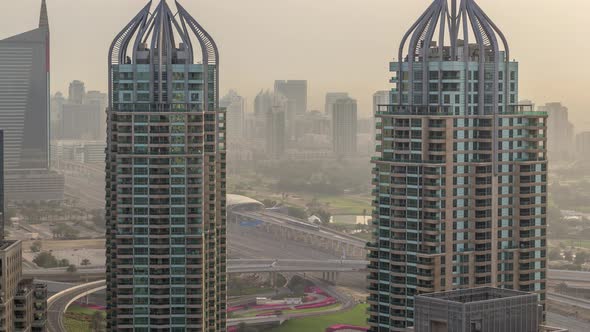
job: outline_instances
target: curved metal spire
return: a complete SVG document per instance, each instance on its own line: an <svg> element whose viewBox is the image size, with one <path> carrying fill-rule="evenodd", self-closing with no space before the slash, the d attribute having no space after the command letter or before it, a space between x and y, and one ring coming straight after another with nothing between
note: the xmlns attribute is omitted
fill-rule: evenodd
<svg viewBox="0 0 590 332"><path fill-rule="evenodd" d="M410 74L408 88L410 103L416 103L413 97L415 93L422 93L422 104L428 104L429 84L422 84L422 91L414 91L414 80L428 81L428 70L423 70L422 78L414 77L413 71L416 63L420 63L426 69L429 62L442 61L478 62L480 66L479 75L482 82L484 81L484 64L495 64L496 68L494 75L494 113L498 108L498 87L500 63L505 62L506 74L510 57L508 41L497 26L483 11L474 0L460 0L459 5L457 0L435 0L405 34L400 45L398 55L399 67L398 78L401 73L402 63L407 62ZM484 84L480 84L479 105L484 105ZM508 75L504 75L504 81L505 96L508 96ZM398 89L400 103L402 99L402 89ZM504 97L504 103L506 106L508 98ZM482 113L483 109L479 109L477 113Z"/></svg>
<svg viewBox="0 0 590 332"><path fill-rule="evenodd" d="M160 0L151 13L152 1L147 4L116 37L111 48L110 54L113 64L119 64L129 62L134 63L138 61L153 61L160 58L162 63L169 58L174 63L193 63L195 55L192 39L198 40L201 47L203 63L216 64L218 60L217 46L211 37L202 27L185 9L180 3L176 1L177 12L175 14L165 0ZM149 51L149 59L139 59L138 54ZM179 56L181 51L183 55Z"/></svg>
<svg viewBox="0 0 590 332"><path fill-rule="evenodd" d="M176 12L174 12L165 0L160 0L151 12L152 0L125 26L112 42L109 52L109 70L113 65L126 64L150 64L150 70L164 74L171 65L178 64L195 64L196 59L200 58L204 67L204 84L205 96L209 96L209 82L214 82L214 98L211 105L205 103L205 110L218 107L218 100L219 52L213 39L179 2L175 0ZM153 101L163 100L163 92L171 89L162 86L158 86L158 95L152 97ZM155 80L157 84L165 84L166 80ZM168 83L172 80L169 76ZM171 75L169 69L167 74Z"/></svg>

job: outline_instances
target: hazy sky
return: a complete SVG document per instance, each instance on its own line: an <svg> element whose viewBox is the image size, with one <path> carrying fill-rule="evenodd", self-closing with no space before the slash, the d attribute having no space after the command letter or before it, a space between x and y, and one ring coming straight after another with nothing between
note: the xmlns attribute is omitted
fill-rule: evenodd
<svg viewBox="0 0 590 332"><path fill-rule="evenodd" d="M247 98L250 107L256 93L263 88L271 88L275 79L308 79L310 88L310 108L323 110L325 92L346 91L359 100L361 114L371 113L371 96L374 91L388 88L388 63L396 53L402 35L432 0L183 0L183 4L212 35L221 49L221 91L234 88ZM589 34L590 0L478 0L480 4L508 37L513 57L521 63L520 99L532 99L538 104L550 101L563 101L570 109L570 113L578 129L590 129L590 117L585 114L590 102ZM107 50L116 33L146 4L147 0L47 0L52 34L52 91L67 91L68 82L75 79L85 80L88 89L106 90ZM40 0L0 0L0 39L29 29L37 25Z"/></svg>

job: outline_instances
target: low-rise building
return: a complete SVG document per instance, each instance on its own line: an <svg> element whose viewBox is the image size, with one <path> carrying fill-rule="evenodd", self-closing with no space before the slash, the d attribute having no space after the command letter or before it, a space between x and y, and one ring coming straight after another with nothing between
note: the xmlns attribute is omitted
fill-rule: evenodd
<svg viewBox="0 0 590 332"><path fill-rule="evenodd" d="M543 310L538 294L512 290L486 287L434 293L416 296L415 301L415 318L414 331L419 332L534 332L543 331Z"/></svg>
<svg viewBox="0 0 590 332"><path fill-rule="evenodd" d="M0 245L0 331L21 331L42 332L46 331L47 305L47 285L34 283L32 279L22 279L22 245L21 241L11 241L3 240Z"/></svg>

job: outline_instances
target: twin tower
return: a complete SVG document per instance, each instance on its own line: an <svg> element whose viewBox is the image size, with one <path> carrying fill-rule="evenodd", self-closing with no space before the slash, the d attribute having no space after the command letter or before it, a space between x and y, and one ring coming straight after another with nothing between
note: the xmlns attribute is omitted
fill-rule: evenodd
<svg viewBox="0 0 590 332"><path fill-rule="evenodd" d="M518 63L510 61L509 46L503 33L473 0L435 0L403 37L397 61L390 63L393 76L389 105L382 105L377 115L377 153L373 168L375 237L369 248L370 331L404 331L414 323L414 297L422 293L489 286L536 292L545 300L546 274L546 227L547 191L546 114L532 111L532 106L518 104ZM178 2L174 10L163 0L153 8L150 2L116 37L110 49L107 172L107 237L109 329L120 331L226 331L226 248L225 203L226 187L225 116L218 106L219 53L213 39Z"/></svg>

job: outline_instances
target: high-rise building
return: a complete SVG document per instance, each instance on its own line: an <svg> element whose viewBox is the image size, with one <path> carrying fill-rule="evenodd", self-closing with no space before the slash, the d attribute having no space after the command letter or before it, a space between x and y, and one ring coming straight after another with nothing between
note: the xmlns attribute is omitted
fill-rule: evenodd
<svg viewBox="0 0 590 332"><path fill-rule="evenodd" d="M303 80L276 80L274 87L274 94L285 96L287 103L287 107L285 116L286 118L286 126L285 130L288 142L296 142L299 138L297 131L297 120L307 112L307 81Z"/></svg>
<svg viewBox="0 0 590 332"><path fill-rule="evenodd" d="M248 125L250 138L257 139L265 139L265 132L266 118L268 111L272 109L274 101L274 94L268 90L266 91L260 91L255 98L254 103L254 116L250 118L250 121Z"/></svg>
<svg viewBox="0 0 590 332"><path fill-rule="evenodd" d="M511 60L505 36L473 0L435 0L403 38L397 60L391 64L394 87L391 94L391 105L382 106L377 113L377 155L374 159L374 240L370 245L369 268L370 331L403 331L414 324L414 296L426 293L487 286L539 293L541 303L545 304L546 274L546 221L547 198L546 113L534 112L530 106L518 105L518 63Z"/></svg>
<svg viewBox="0 0 590 332"><path fill-rule="evenodd" d="M307 93L308 85L306 80L276 80L274 87L274 92L282 95L287 98L288 102L288 112L297 115L301 115L307 111L308 96Z"/></svg>
<svg viewBox="0 0 590 332"><path fill-rule="evenodd" d="M267 112L266 129L266 153L268 158L275 159L279 159L285 154L286 138L285 134L286 120L285 109L279 106L275 106Z"/></svg>
<svg viewBox="0 0 590 332"><path fill-rule="evenodd" d="M345 99L349 97L348 93L344 92L331 92L326 94L325 101L325 114L331 118L335 102L340 99Z"/></svg>
<svg viewBox="0 0 590 332"><path fill-rule="evenodd" d="M230 143L238 142L244 139L245 113L245 99L234 90L230 90L227 95L220 99L220 108L226 108L227 135L226 140Z"/></svg>
<svg viewBox="0 0 590 332"><path fill-rule="evenodd" d="M357 101L351 98L347 97L336 100L333 104L332 113L332 136L333 152L337 155L354 155L357 151L358 120L357 109Z"/></svg>
<svg viewBox="0 0 590 332"><path fill-rule="evenodd" d="M74 104L81 104L85 101L86 90L84 82L77 80L75 80L70 83L69 88L68 99L69 103Z"/></svg>
<svg viewBox="0 0 590 332"><path fill-rule="evenodd" d="M219 53L214 40L177 1L173 10L165 0L161 0L151 12L151 0L114 39L109 52L109 95L106 179L106 219L108 331L180 331L209 332L226 331L226 195L225 115L219 108Z"/></svg>
<svg viewBox="0 0 590 332"><path fill-rule="evenodd" d="M590 160L590 132L582 132L576 135L576 160L581 160L585 161Z"/></svg>
<svg viewBox="0 0 590 332"><path fill-rule="evenodd" d="M66 100L61 92L56 92L51 98L50 116L51 140L59 138L58 128L60 127L61 116L63 111L63 106L66 102Z"/></svg>
<svg viewBox="0 0 590 332"><path fill-rule="evenodd" d="M58 92L52 99L52 114L56 114L56 118L52 118L52 124L55 124L52 129L54 139L67 140L99 140L105 138L106 126L106 113L107 95L98 91L92 91L86 92L84 82L77 80L70 82L68 101L63 100L63 96Z"/></svg>
<svg viewBox="0 0 590 332"><path fill-rule="evenodd" d="M85 98L85 103L89 105L95 105L98 107L99 115L99 134L98 139L106 142L106 117L107 99L107 94L99 91L92 90L87 92Z"/></svg>
<svg viewBox="0 0 590 332"><path fill-rule="evenodd" d="M569 115L568 108L557 102L553 103L548 103L543 106L539 106L538 110L548 114L548 143L547 147L549 156L553 162L562 161L569 161L572 157L575 151L574 132L574 125L569 120Z"/></svg>
<svg viewBox="0 0 590 332"><path fill-rule="evenodd" d="M98 104L87 104L67 103L62 106L62 109L59 130L59 139L66 140L78 139L91 140L97 140L100 138L101 120L101 112Z"/></svg>
<svg viewBox="0 0 590 332"><path fill-rule="evenodd" d="M50 73L49 56L49 29L45 1L43 1L39 27L35 29L15 36L0 40L0 129L4 130L5 146L5 165L7 170L18 169L47 169L49 164L49 77Z"/></svg>
<svg viewBox="0 0 590 332"><path fill-rule="evenodd" d="M0 129L4 131L4 163L6 174L5 179L6 201L26 201L59 200L63 199L64 177L49 170L50 156L49 140L50 136L50 96L49 92L50 64L49 22L45 0L42 0L41 11L38 28L0 41Z"/></svg>

